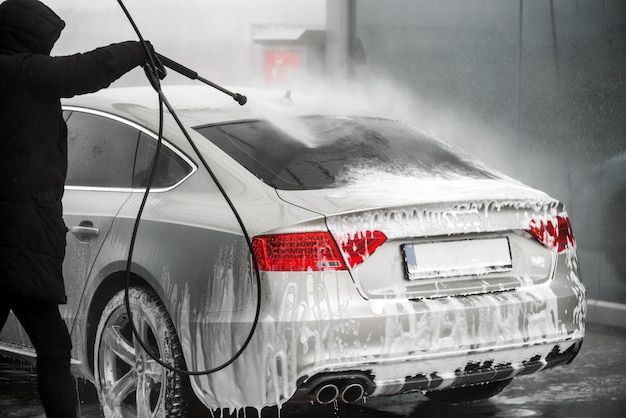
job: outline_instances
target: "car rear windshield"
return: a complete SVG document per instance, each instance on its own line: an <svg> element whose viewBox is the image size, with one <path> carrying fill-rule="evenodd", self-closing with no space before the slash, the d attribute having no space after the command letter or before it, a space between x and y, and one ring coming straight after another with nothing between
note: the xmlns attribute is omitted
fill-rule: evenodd
<svg viewBox="0 0 626 418"><path fill-rule="evenodd" d="M195 129L255 175L276 189L289 190L307 190L340 187L350 180L350 172L359 171L381 172L411 176L445 178L467 177L480 179L495 178L499 177L457 150L410 125L393 120L373 118L330 117L324 116L292 119L279 123L262 120L256 120L218 125L200 126Z"/></svg>

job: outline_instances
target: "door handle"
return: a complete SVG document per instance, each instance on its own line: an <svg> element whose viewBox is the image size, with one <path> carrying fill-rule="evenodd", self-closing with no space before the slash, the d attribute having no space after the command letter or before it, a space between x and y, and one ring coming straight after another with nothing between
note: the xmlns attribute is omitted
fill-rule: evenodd
<svg viewBox="0 0 626 418"><path fill-rule="evenodd" d="M70 230L68 231L75 235L79 235L96 236L99 234L99 229L97 228L81 226L75 226L68 229Z"/></svg>
<svg viewBox="0 0 626 418"><path fill-rule="evenodd" d="M94 227L92 221L82 221L78 226L74 226L67 229L73 234L80 240L87 240L93 236L98 236L99 232L99 229Z"/></svg>

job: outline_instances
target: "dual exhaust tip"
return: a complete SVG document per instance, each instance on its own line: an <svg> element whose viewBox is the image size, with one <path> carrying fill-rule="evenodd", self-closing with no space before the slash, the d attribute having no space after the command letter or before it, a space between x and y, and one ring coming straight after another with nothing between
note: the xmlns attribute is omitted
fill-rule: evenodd
<svg viewBox="0 0 626 418"><path fill-rule="evenodd" d="M354 403L374 393L376 386L374 382L374 376L369 371L345 371L341 372L329 372L321 373L311 377L305 375L298 383L298 387L290 401L299 402L315 403L325 405L338 402L345 403Z"/></svg>
<svg viewBox="0 0 626 418"><path fill-rule="evenodd" d="M314 394L315 401L323 405L332 403L338 401L345 403L352 403L362 399L365 395L365 389L363 385L359 383L351 383L344 386L339 386L334 383L328 383L319 387Z"/></svg>

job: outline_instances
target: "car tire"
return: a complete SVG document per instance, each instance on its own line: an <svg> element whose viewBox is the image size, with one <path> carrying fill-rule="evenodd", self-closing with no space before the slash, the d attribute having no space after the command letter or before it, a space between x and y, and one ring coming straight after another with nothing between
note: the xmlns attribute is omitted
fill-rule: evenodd
<svg viewBox="0 0 626 418"><path fill-rule="evenodd" d="M503 391L510 383L512 379L509 380L497 381L470 386L434 391L425 393L425 396L432 400L444 403L469 403L484 400L492 397Z"/></svg>
<svg viewBox="0 0 626 418"><path fill-rule="evenodd" d="M193 396L186 376L174 372L158 364L141 346L134 337L128 317L125 302L125 291L120 291L108 302L101 315L97 330L94 349L95 382L103 412L105 417L152 417L173 418L187 416L189 396ZM142 288L129 288L129 299L134 324L146 346L152 349L160 359L176 368L185 368L181 347L172 322L162 302L153 291Z"/></svg>

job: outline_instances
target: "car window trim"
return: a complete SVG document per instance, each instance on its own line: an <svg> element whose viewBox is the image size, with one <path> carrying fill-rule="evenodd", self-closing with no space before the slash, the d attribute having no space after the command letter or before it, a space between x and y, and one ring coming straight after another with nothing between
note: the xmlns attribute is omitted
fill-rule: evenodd
<svg viewBox="0 0 626 418"><path fill-rule="evenodd" d="M158 135L144 127L136 123L115 115L102 111L84 107L67 105L62 106L63 111L80 112L99 116L121 123L137 130L158 142ZM161 143L177 155L187 164L191 167L191 171L179 181L169 187L151 188L149 191L159 193L169 191L177 187L185 181L196 172L198 168L196 164L180 150L164 138ZM147 189L144 187L132 188L110 187L101 187L82 186L66 185L65 189L71 190L90 191L130 192L142 192Z"/></svg>

